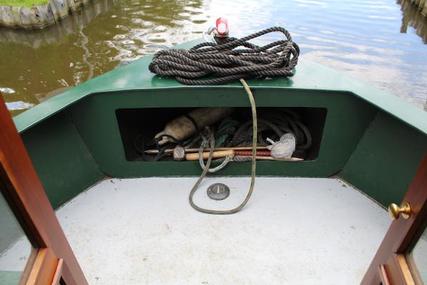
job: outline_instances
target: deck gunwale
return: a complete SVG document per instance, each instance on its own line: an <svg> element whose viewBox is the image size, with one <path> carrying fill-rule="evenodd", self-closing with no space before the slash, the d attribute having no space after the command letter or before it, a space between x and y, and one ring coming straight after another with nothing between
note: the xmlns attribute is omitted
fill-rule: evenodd
<svg viewBox="0 0 427 285"><path fill-rule="evenodd" d="M172 79L160 78L149 71L148 67L153 55L148 55L126 66L122 66L77 86L69 89L14 117L15 124L19 132L23 132L35 125L57 113L95 94L130 91L139 91L144 92L155 89L178 90L200 88L221 88L238 89L242 88L239 83L232 83L224 85L208 86L185 86ZM250 80L249 84L254 90L268 88L284 89L297 92L303 90L313 92L323 91L348 93L361 99L373 105L390 114L423 133L427 135L427 112L413 105L401 98L357 80L351 78L342 73L319 64L302 59L296 68L295 76L287 79L261 80ZM179 45L180 48L189 48L200 40Z"/></svg>

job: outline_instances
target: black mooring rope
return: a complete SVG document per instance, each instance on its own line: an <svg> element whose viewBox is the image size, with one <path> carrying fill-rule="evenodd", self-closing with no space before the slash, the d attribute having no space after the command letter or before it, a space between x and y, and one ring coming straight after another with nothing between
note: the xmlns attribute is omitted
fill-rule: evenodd
<svg viewBox="0 0 427 285"><path fill-rule="evenodd" d="M241 79L261 79L277 77L285 77L292 76L294 67L298 64L299 48L297 44L293 42L291 36L287 30L281 27L272 27L239 39L235 38L226 38L219 42L206 42L199 44L188 50L180 49L174 49L164 50L157 52L149 66L150 71L159 75L173 77L178 81L184 84L191 85L203 85L222 84ZM286 39L273 42L263 46L259 46L249 42L251 40L272 32L280 32L284 35Z"/></svg>

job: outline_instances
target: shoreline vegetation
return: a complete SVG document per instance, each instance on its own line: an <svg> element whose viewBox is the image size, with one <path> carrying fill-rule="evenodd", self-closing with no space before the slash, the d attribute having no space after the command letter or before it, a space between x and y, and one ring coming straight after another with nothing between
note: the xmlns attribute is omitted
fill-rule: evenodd
<svg viewBox="0 0 427 285"><path fill-rule="evenodd" d="M0 6L8 6L27 7L31 7L35 5L43 5L48 4L48 0L0 0Z"/></svg>

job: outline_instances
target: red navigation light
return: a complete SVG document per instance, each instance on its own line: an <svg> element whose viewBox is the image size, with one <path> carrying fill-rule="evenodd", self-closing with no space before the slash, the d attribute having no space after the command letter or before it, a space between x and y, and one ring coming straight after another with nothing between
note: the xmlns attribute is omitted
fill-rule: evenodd
<svg viewBox="0 0 427 285"><path fill-rule="evenodd" d="M220 37L224 37L228 36L229 32L228 21L224 18L221 17L216 20L216 28L217 36Z"/></svg>

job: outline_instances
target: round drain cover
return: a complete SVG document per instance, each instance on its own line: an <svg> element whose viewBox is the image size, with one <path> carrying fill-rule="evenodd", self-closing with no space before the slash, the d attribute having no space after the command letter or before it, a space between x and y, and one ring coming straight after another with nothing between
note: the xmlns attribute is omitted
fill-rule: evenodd
<svg viewBox="0 0 427 285"><path fill-rule="evenodd" d="M214 183L207 188L207 196L214 200L223 200L227 198L229 196L230 192L230 188L226 185L222 183Z"/></svg>

